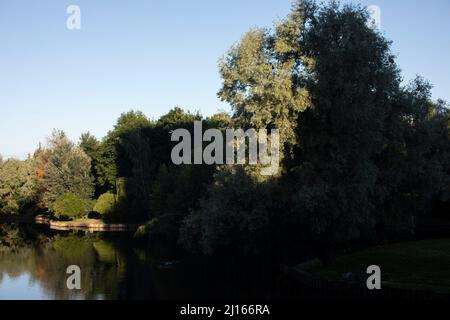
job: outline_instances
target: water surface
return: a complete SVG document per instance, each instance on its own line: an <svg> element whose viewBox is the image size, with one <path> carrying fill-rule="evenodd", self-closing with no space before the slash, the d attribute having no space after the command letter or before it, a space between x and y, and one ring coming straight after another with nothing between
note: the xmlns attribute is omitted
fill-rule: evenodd
<svg viewBox="0 0 450 320"><path fill-rule="evenodd" d="M59 232L53 231L44 226L28 224L0 224L0 300L107 299L154 299L161 300L184 299L234 299L247 298L271 299L279 296L279 290L276 286L276 276L261 271L257 264L241 263L232 259L213 260L187 255L175 247L162 244L152 245L136 241L130 233L109 233ZM68 275L65 270L71 265L78 265L81 269L81 290L69 290L66 284Z"/></svg>

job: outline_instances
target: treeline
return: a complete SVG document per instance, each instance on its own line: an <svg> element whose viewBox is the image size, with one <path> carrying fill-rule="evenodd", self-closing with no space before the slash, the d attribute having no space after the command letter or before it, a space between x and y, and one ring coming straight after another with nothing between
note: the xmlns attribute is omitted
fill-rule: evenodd
<svg viewBox="0 0 450 320"><path fill-rule="evenodd" d="M186 215L190 208L195 208L199 198L204 194L205 187L211 182L215 167L206 165L196 166L185 165L177 166L173 165L171 159L171 150L176 143L171 141L171 131L180 128L185 128L193 133L194 121L203 120L203 128L229 128L232 118L223 112L205 119L199 114L192 114L176 107L156 121L149 120L141 111L131 111L121 115L113 129L100 141L89 133L82 134L77 145L69 140L63 131L54 130L45 146L40 145L38 149L24 161L10 159L0 162L1 185L1 212L7 214L21 214L37 212L49 212L62 219L80 218L88 213L92 215L98 214L105 220L117 222L142 222L167 215L173 217Z"/></svg>
<svg viewBox="0 0 450 320"><path fill-rule="evenodd" d="M204 120L204 128L280 129L281 155L280 173L274 176L261 176L257 167L248 165L220 166L172 164L170 156L174 143L169 140L173 129L186 128L192 132L194 121L203 117L176 108L156 121L151 121L139 112L130 112L122 115L113 129L100 142L90 134L84 134L78 146L71 144L62 133L54 133L48 147L39 149L35 156L23 162L8 160L1 163L1 207L3 212L21 212L34 203L60 215L67 215L75 200L79 205L78 215L88 207L114 221L146 221L139 234L159 235L174 240L187 249L208 254L230 250L235 252L276 255L281 259L294 255L303 247L310 247L326 263L332 261L337 248L355 241L368 240L378 242L402 233L414 231L418 217L438 212L449 212L450 190L450 112L444 100L432 101L429 83L418 77L405 87L388 42L380 32L367 27L368 13L360 6L336 4L318 5L311 1L296 1L290 14L271 29L252 29L221 59L220 70L223 84L218 96L233 107L232 117L222 113ZM19 177L7 179L12 169Z"/></svg>

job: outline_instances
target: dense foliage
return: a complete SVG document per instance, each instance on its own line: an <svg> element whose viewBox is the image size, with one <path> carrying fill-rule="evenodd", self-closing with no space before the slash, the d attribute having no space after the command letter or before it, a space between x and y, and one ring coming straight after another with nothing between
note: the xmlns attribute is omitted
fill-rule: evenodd
<svg viewBox="0 0 450 320"><path fill-rule="evenodd" d="M225 170L216 176L211 190L199 209L183 222L180 241L187 248L210 254L222 247L257 253L268 250L275 254L287 246L293 254L297 243L307 243L325 263L332 261L337 247L362 239L380 241L394 234L414 230L416 218L448 206L449 165L450 161L449 125L450 115L443 101L431 102L430 84L417 77L408 87L402 87L400 73L390 49L390 43L378 32L367 27L368 12L358 6L318 5L310 1L297 1L287 18L276 25L273 30L253 29L233 47L221 64L223 84L218 96L231 104L234 111L233 120L245 127L280 128L284 155L281 176L266 180L253 170Z"/></svg>
<svg viewBox="0 0 450 320"><path fill-rule="evenodd" d="M55 215L59 218L70 218L68 219L81 218L85 213L89 212L91 206L90 201L77 194L73 193L65 193L56 199L53 205Z"/></svg>
<svg viewBox="0 0 450 320"><path fill-rule="evenodd" d="M50 155L45 166L45 175L43 182L45 187L44 200L50 210L54 210L54 202L60 197L67 193L77 194L84 199L89 199L93 196L93 191L91 171L91 160L80 148L75 146L65 135L63 132L55 131L49 140Z"/></svg>
<svg viewBox="0 0 450 320"><path fill-rule="evenodd" d="M4 161L0 158L0 212L6 214L18 214L28 210L37 199L37 179L36 175L37 165L33 158L29 158L28 160L22 161L11 159Z"/></svg>
<svg viewBox="0 0 450 320"><path fill-rule="evenodd" d="M150 120L142 112L132 111L122 114L113 128L101 141L88 133L82 135L78 146L68 140L64 133L55 130L46 148L41 146L28 160L0 160L0 213L22 213L31 207L52 212L58 216L77 217L87 213L92 197L98 198L94 208L105 220L145 223L139 234L158 235L180 243L185 249L210 254L228 250L250 254L267 254L282 259L296 254L300 247L309 247L325 262L333 260L336 248L360 240L380 242L392 236L414 231L418 217L448 211L450 199L450 113L446 102L431 100L431 85L421 78L414 79L409 85L403 85L400 71L390 50L391 43L379 32L368 27L366 10L358 6L336 4L323 5L301 0L295 2L289 15L270 29L251 29L222 59L219 66L223 84L218 96L232 106L233 114L219 113L208 118L175 107L157 120ZM197 120L203 120L203 130L210 128L279 129L282 155L279 173L273 176L262 176L256 166L174 165L170 158L172 147L171 134L175 129L184 128L192 134Z"/></svg>
<svg viewBox="0 0 450 320"><path fill-rule="evenodd" d="M110 192L108 192L101 195L96 202L93 208L93 211L99 213L103 215L109 214L109 213L113 212L116 204L116 196Z"/></svg>

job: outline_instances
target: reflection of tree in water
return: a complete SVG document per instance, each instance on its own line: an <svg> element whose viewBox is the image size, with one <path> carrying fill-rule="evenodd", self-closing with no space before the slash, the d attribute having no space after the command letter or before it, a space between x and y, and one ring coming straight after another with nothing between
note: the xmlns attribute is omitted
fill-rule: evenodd
<svg viewBox="0 0 450 320"><path fill-rule="evenodd" d="M34 251L31 247L31 243L30 241L22 229L13 224L11 225L0 225L0 282L3 281L4 275L5 274L12 278L16 278L29 270L36 270L36 259L34 259Z"/></svg>
<svg viewBox="0 0 450 320"><path fill-rule="evenodd" d="M119 282L124 276L126 263L122 253L112 244L96 235L79 235L74 233L45 236L41 234L37 236L22 226L0 226L0 283L3 279L3 275L7 274L10 278L15 278L23 274L28 274L32 282L38 281L40 286L44 291L48 299L87 299L116 298L118 294ZM81 290L68 290L66 286L67 275L66 270L69 265L78 265L81 269Z"/></svg>
<svg viewBox="0 0 450 320"><path fill-rule="evenodd" d="M255 275L261 263L244 261L235 257L220 260L186 256L177 250L174 245L155 242L149 247L144 244L140 245L131 240L131 236L126 234L89 234L69 232L61 233L31 225L0 225L0 287L5 275L15 278L26 273L34 284L38 284L43 291L46 299L205 299L213 298L234 299L249 297L266 298L269 284L265 278ZM68 276L65 271L69 265L78 265L81 269L81 290L67 290L66 283Z"/></svg>

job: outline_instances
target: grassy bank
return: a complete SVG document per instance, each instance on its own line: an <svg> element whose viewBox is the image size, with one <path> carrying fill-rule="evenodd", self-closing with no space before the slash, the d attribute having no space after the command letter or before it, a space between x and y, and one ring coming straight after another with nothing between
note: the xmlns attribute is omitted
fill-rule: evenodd
<svg viewBox="0 0 450 320"><path fill-rule="evenodd" d="M310 271L330 280L341 280L343 275L348 272L359 273L366 273L366 268L370 265L378 265L381 269L382 281L387 282L392 286L396 287L443 291L450 292L450 239L438 239L436 240L431 240L404 242L390 245L378 246L361 251L345 255L338 258L336 263L328 267L314 267Z"/></svg>

